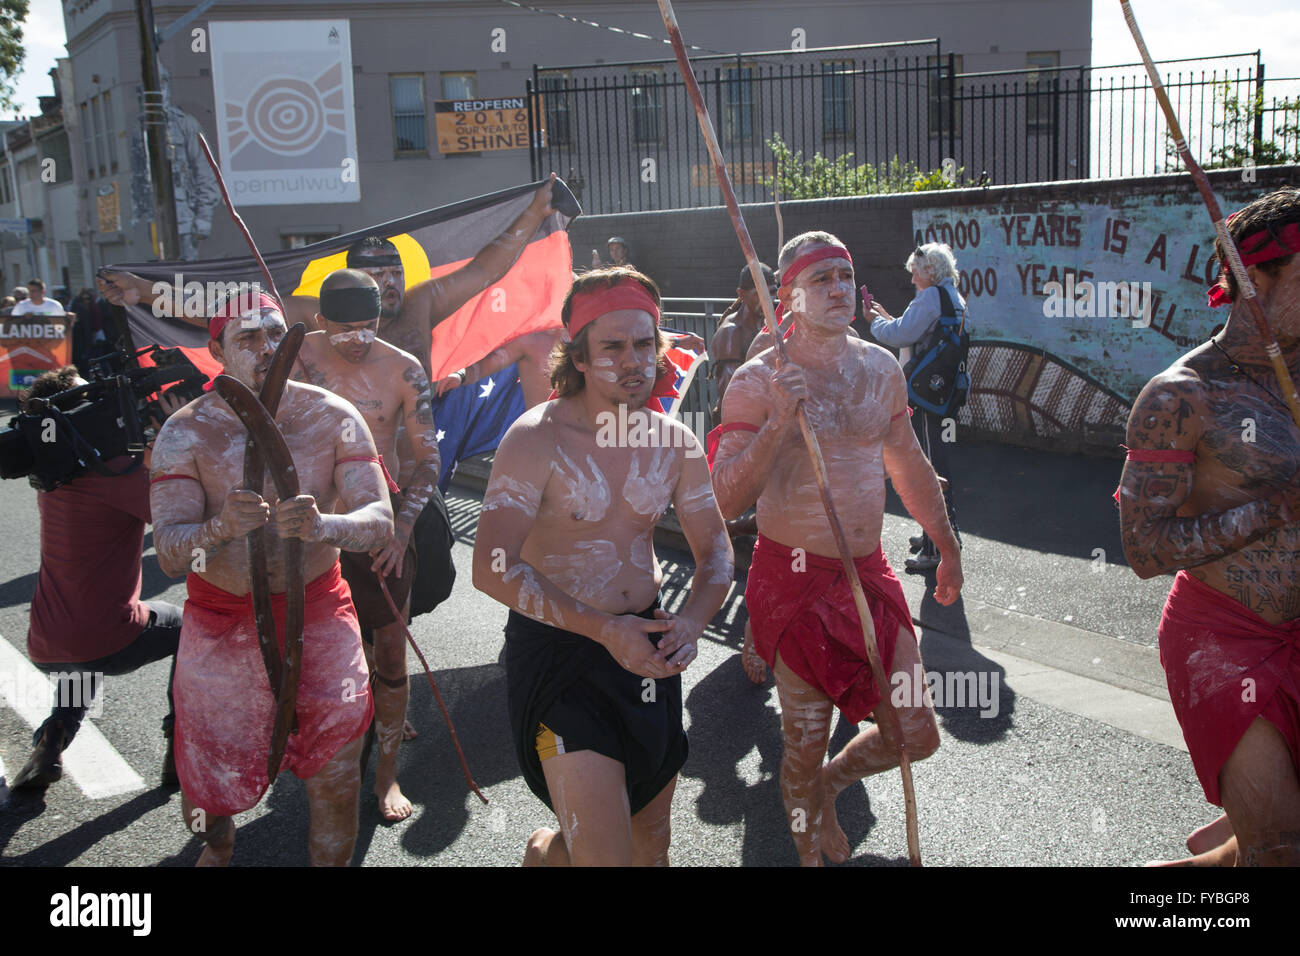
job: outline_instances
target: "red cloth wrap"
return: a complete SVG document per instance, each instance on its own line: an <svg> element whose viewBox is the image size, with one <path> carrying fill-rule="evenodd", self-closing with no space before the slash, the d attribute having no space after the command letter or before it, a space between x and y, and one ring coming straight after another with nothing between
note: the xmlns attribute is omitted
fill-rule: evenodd
<svg viewBox="0 0 1300 956"><path fill-rule="evenodd" d="M244 293L240 293L227 299L214 313L208 322L210 340L220 342L223 329L233 319L258 311L260 316L261 308L270 308L282 313L281 304L267 292L259 292L256 308L252 304L252 297Z"/></svg>
<svg viewBox="0 0 1300 956"><path fill-rule="evenodd" d="M821 245L796 259L782 274L781 287L788 287L793 285L798 275L806 268L815 262L830 258L838 258L847 260L851 266L853 261L847 249L836 246Z"/></svg>
<svg viewBox="0 0 1300 956"><path fill-rule="evenodd" d="M570 315L567 327L571 341L584 327L603 315L615 311L633 309L649 312L657 327L660 319L660 311L649 291L639 282L631 278L624 278L611 287L597 291L577 293L570 301Z"/></svg>
<svg viewBox="0 0 1300 956"><path fill-rule="evenodd" d="M1126 449L1126 459L1129 461L1155 463L1173 463L1194 464L1196 460L1195 452L1189 450L1167 449Z"/></svg>
<svg viewBox="0 0 1300 956"><path fill-rule="evenodd" d="M187 577L188 590L173 686L176 715L174 742L177 769L185 796L211 815L228 816L257 805L269 784L266 764L276 709L258 643L251 594L233 595L192 574ZM373 715L366 665L350 592L337 563L307 585L302 667L297 697L298 732L290 735L282 765L304 780L319 772L343 747L363 734ZM271 594L278 647L283 651L285 606L284 593Z"/></svg>
<svg viewBox="0 0 1300 956"><path fill-rule="evenodd" d="M1263 717L1283 735L1295 766L1300 768L1300 618L1274 625L1228 596L1180 570L1166 602L1159 629L1160 658L1166 674L1171 701L1207 800L1220 807L1219 773L1254 718Z"/></svg>
<svg viewBox="0 0 1300 956"><path fill-rule="evenodd" d="M857 723L865 719L882 699L875 686L852 593L839 558L808 553L796 555L792 549L760 534L756 543L745 595L756 652L772 667L778 650L783 661L795 674L830 697L846 718ZM908 607L898 580L879 547L873 554L854 559L872 614L877 643L885 674L891 673L898 631L901 626L916 640Z"/></svg>
<svg viewBox="0 0 1300 956"><path fill-rule="evenodd" d="M1292 222L1271 234L1268 230L1261 230L1243 238L1237 242L1243 266L1247 267L1291 255L1300 251L1300 223ZM1226 278L1222 278L1208 289L1207 297L1210 308L1232 303L1226 284Z"/></svg>

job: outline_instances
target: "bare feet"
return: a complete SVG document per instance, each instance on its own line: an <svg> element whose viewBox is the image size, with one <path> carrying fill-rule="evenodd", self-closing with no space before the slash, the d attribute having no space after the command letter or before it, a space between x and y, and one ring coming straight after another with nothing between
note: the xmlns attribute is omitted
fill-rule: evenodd
<svg viewBox="0 0 1300 956"><path fill-rule="evenodd" d="M765 662L755 651L752 634L748 621L745 626L744 641L741 654L743 667L748 678L756 685L762 685L767 679L767 668Z"/></svg>
<svg viewBox="0 0 1300 956"><path fill-rule="evenodd" d="M382 781L377 777L375 791L378 801L379 810L385 821L390 822L398 822L411 816L414 807L402 793L395 778L387 781Z"/></svg>
<svg viewBox="0 0 1300 956"><path fill-rule="evenodd" d="M1155 861L1145 864L1150 867L1231 867L1236 865L1238 844L1234 834L1222 844L1209 850L1185 859L1164 861Z"/></svg>
<svg viewBox="0 0 1300 956"><path fill-rule="evenodd" d="M1205 853L1223 845L1233 834L1233 828L1225 813L1211 823L1194 831L1186 840L1186 844L1190 852L1195 855Z"/></svg>
<svg viewBox="0 0 1300 956"><path fill-rule="evenodd" d="M523 867L561 867L570 865L567 847L559 831L548 828L539 828L530 835L522 863Z"/></svg>
<svg viewBox="0 0 1300 956"><path fill-rule="evenodd" d="M403 735L403 740L408 741L414 739L418 736L418 732L410 722L409 720L404 720Z"/></svg>
<svg viewBox="0 0 1300 956"><path fill-rule="evenodd" d="M850 858L851 850L847 836L839 825L835 805L837 796L828 790L824 792L820 829L820 844L822 852L831 863L844 863Z"/></svg>

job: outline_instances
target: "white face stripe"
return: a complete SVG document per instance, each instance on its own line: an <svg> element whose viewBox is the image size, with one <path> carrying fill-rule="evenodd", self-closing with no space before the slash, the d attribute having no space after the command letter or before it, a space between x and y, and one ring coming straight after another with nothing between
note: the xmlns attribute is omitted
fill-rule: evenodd
<svg viewBox="0 0 1300 956"><path fill-rule="evenodd" d="M339 345L350 342L356 342L360 344L372 344L377 336L375 330L370 328L356 330L329 335L329 340L332 344Z"/></svg>

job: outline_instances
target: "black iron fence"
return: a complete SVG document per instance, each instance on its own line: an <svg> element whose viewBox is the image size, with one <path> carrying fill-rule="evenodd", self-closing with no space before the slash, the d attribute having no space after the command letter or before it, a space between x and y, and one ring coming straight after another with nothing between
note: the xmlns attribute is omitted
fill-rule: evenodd
<svg viewBox="0 0 1300 956"><path fill-rule="evenodd" d="M741 202L768 201L778 157L769 146L775 137L805 161L821 154L820 176L849 186L841 194L909 190L916 175L955 184L999 184L1141 175L1178 168L1149 80L1139 64L1105 67L1040 65L1029 69L983 73L962 73L961 55L941 53L937 40L702 58L694 66ZM529 88L533 175L556 169L576 189L587 212L604 213L716 205L721 202L707 151L675 62L657 61L535 69ZM1294 80L1268 81L1258 54L1161 62L1160 71L1193 150L1206 166L1265 162L1279 150L1293 155L1300 147Z"/></svg>

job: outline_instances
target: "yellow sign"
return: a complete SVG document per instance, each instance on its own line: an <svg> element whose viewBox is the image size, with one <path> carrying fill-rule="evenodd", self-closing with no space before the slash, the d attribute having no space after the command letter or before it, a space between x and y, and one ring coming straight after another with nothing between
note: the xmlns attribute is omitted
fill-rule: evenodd
<svg viewBox="0 0 1300 956"><path fill-rule="evenodd" d="M528 112L525 96L511 98L434 101L435 126L440 153L447 154L528 148ZM541 122L540 141L544 143L544 112L537 98L537 116Z"/></svg>
<svg viewBox="0 0 1300 956"><path fill-rule="evenodd" d="M733 185L762 185L774 175L775 170L773 164L767 161L761 162L742 161L727 163L727 170ZM710 165L691 165L691 184L695 189L715 185L714 166Z"/></svg>
<svg viewBox="0 0 1300 956"><path fill-rule="evenodd" d="M100 187L97 191L98 232L103 233L115 232L120 230L120 210L116 179L111 185Z"/></svg>

